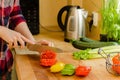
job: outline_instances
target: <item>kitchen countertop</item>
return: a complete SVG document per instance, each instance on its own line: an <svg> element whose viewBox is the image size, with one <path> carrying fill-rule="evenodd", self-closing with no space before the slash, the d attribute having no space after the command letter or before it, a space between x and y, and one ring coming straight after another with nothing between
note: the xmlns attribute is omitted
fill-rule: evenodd
<svg viewBox="0 0 120 80"><path fill-rule="evenodd" d="M38 39L38 41L42 39L50 40L50 41L54 42L55 46L55 47L59 48L63 50L63 53L57 53L57 60L60 61L61 61L67 64L68 63L75 65L77 67L79 65L85 65L92 66L92 69L90 73L87 77L79 77L74 75L72 76L63 76L59 73L51 73L49 69L49 67L44 67L40 66L39 57L39 56L38 52L30 51L27 48L23 49L16 48L15 51L16 52L15 59L15 65L18 77L18 80L119 80L120 77L119 76L115 76L111 74L108 73L105 66L105 61L104 59L100 59L84 60L77 60L73 59L72 54L72 52L77 51L79 50L75 48L69 43L64 41L64 33L62 32L54 32L44 31L40 33L42 34L36 35L34 36L37 41Z"/></svg>

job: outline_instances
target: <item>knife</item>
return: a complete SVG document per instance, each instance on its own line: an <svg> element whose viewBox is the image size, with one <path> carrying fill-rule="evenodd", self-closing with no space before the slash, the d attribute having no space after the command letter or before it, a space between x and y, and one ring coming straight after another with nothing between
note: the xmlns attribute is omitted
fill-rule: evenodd
<svg viewBox="0 0 120 80"><path fill-rule="evenodd" d="M32 51L36 51L40 53L43 51L47 50L51 50L57 53L62 53L63 51L63 50L59 48L53 47L48 46L39 44L29 44L28 43L27 48Z"/></svg>

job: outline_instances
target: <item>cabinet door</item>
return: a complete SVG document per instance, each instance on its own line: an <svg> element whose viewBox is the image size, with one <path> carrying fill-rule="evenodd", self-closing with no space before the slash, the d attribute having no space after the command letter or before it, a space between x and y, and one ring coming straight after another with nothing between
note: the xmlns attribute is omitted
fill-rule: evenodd
<svg viewBox="0 0 120 80"><path fill-rule="evenodd" d="M39 33L39 0L20 0L20 4L21 6L22 12L27 22L29 28L32 34L34 35Z"/></svg>

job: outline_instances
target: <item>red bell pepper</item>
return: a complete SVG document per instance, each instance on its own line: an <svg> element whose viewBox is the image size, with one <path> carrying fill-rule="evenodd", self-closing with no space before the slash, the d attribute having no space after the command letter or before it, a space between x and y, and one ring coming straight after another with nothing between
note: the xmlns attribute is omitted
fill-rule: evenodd
<svg viewBox="0 0 120 80"><path fill-rule="evenodd" d="M91 66L80 66L80 65L76 68L75 73L75 75L78 76L87 76L91 70Z"/></svg>

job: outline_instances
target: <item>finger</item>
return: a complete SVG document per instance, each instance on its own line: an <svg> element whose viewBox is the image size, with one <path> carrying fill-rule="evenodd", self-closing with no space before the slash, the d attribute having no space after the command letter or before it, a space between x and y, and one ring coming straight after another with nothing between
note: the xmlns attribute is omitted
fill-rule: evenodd
<svg viewBox="0 0 120 80"><path fill-rule="evenodd" d="M16 37L14 40L14 44L13 46L15 49L18 45Z"/></svg>
<svg viewBox="0 0 120 80"><path fill-rule="evenodd" d="M13 41L11 41L8 43L8 47L11 48L12 48L13 44Z"/></svg>
<svg viewBox="0 0 120 80"><path fill-rule="evenodd" d="M55 46L53 42L52 45L53 48Z"/></svg>
<svg viewBox="0 0 120 80"><path fill-rule="evenodd" d="M39 42L41 45L47 45L48 47L49 43L47 40L43 40Z"/></svg>
<svg viewBox="0 0 120 80"><path fill-rule="evenodd" d="M18 40L19 43L21 48L24 48L25 46L25 44L24 39L23 41L21 37L19 37Z"/></svg>
<svg viewBox="0 0 120 80"><path fill-rule="evenodd" d="M49 46L54 47L54 44L51 42L46 40L42 40L41 43L42 45L46 45Z"/></svg>
<svg viewBox="0 0 120 80"><path fill-rule="evenodd" d="M26 38L27 37L21 36L22 40L24 40L24 42L26 42L30 44L35 44L35 42Z"/></svg>
<svg viewBox="0 0 120 80"><path fill-rule="evenodd" d="M49 42L48 46L54 47L54 43L50 42Z"/></svg>

